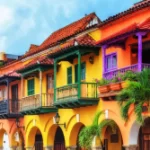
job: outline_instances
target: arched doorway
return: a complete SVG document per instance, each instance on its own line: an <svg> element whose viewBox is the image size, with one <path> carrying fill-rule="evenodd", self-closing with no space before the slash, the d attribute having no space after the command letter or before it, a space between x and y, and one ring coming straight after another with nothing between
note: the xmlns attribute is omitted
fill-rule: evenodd
<svg viewBox="0 0 150 150"><path fill-rule="evenodd" d="M35 139L35 143L34 144L35 150L43 150L43 141L42 136L40 130L37 130L36 132Z"/></svg>
<svg viewBox="0 0 150 150"><path fill-rule="evenodd" d="M63 133L60 127L58 127L55 135L54 146L54 150L65 150L65 142Z"/></svg>
<svg viewBox="0 0 150 150"><path fill-rule="evenodd" d="M115 150L122 150L122 138L121 133L117 125L116 125L114 130L112 130L112 128L108 126L106 129L104 136L104 145L103 145L105 149L106 150L114 150L114 146L115 148Z"/></svg>
<svg viewBox="0 0 150 150"><path fill-rule="evenodd" d="M150 150L150 117L149 117L145 119L144 124L144 125L140 127L139 134L138 142L139 144L139 150Z"/></svg>
<svg viewBox="0 0 150 150"><path fill-rule="evenodd" d="M79 135L81 130L83 129L84 125L82 125L79 130L77 137L77 141L76 146L77 146L76 150L82 150L82 149L79 144Z"/></svg>

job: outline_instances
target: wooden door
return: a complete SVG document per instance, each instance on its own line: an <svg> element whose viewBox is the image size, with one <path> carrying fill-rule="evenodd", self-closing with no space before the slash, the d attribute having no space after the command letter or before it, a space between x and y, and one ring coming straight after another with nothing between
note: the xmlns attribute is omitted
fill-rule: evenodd
<svg viewBox="0 0 150 150"><path fill-rule="evenodd" d="M35 150L43 150L43 143L42 136L40 134L36 134L35 141Z"/></svg>
<svg viewBox="0 0 150 150"><path fill-rule="evenodd" d="M10 102L11 107L11 111L14 112L18 112L18 84L14 84L16 85L12 85L11 90L11 101L10 99L11 104Z"/></svg>
<svg viewBox="0 0 150 150"><path fill-rule="evenodd" d="M144 134L142 138L143 139L142 144L142 150L150 150L150 134Z"/></svg>

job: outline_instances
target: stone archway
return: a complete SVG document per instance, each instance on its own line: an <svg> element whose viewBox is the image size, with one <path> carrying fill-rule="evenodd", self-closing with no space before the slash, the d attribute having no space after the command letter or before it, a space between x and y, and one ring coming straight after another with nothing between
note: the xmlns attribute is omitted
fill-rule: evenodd
<svg viewBox="0 0 150 150"><path fill-rule="evenodd" d="M27 138L27 146L28 144L27 148L31 149L29 148L36 150L43 150L43 140L42 133L38 127L34 127L30 130L29 135L28 133L26 140Z"/></svg>
<svg viewBox="0 0 150 150"><path fill-rule="evenodd" d="M76 123L73 127L71 131L69 139L70 141L69 140L70 148L72 150L76 150L74 149L81 150L80 146L79 145L79 134L81 130L84 126L84 123L83 125L80 121L79 123Z"/></svg>
<svg viewBox="0 0 150 150"><path fill-rule="evenodd" d="M66 150L65 147L65 140L63 132L61 128L59 126L56 131L54 142L54 150Z"/></svg>
<svg viewBox="0 0 150 150"><path fill-rule="evenodd" d="M114 146L115 148L115 150L122 150L122 145L123 141L122 140L122 136L119 128L115 122L115 126L113 131L112 128L110 126L106 127L104 134L104 138L103 145L105 149L106 150L114 150Z"/></svg>

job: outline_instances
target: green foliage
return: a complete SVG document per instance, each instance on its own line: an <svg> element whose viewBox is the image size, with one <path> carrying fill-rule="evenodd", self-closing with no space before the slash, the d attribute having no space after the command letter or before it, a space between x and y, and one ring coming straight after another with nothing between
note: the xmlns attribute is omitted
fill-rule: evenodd
<svg viewBox="0 0 150 150"><path fill-rule="evenodd" d="M79 134L79 142L80 146L84 148L89 150L90 149L91 149L92 142L95 136L99 137L99 138L101 142L101 138L100 138L103 128L108 127L106 126L110 126L112 129L112 131L114 131L116 126L115 125L114 121L110 120L105 120L100 123L99 124L99 119L102 114L104 114L103 112L100 112L96 113L96 114L93 121L91 125L89 126L84 127Z"/></svg>
<svg viewBox="0 0 150 150"><path fill-rule="evenodd" d="M121 106L121 116L122 116L124 120L128 121L128 112L131 105L134 104L135 108L134 111L136 115L137 121L142 124L143 123L142 114L142 107L144 103L149 103L150 97L150 71L149 69L145 69L140 73L136 74L137 77L135 78L130 78L133 80L128 81L128 86L120 92L117 98L118 101Z"/></svg>
<svg viewBox="0 0 150 150"><path fill-rule="evenodd" d="M110 81L106 79L102 78L101 80L95 79L95 81L97 84L97 85L101 86L109 84Z"/></svg>
<svg viewBox="0 0 150 150"><path fill-rule="evenodd" d="M121 78L122 78L122 81L128 80L131 81L137 81L138 79L139 73L135 73L135 72L128 70L130 71L126 71L125 74L123 74Z"/></svg>

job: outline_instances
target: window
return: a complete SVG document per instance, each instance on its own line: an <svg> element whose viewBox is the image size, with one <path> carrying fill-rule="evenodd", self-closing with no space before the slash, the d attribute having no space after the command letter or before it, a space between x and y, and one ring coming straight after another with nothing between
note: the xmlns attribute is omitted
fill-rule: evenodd
<svg viewBox="0 0 150 150"><path fill-rule="evenodd" d="M117 57L116 53L112 53L112 54L106 56L106 71L108 71L112 69L115 69L117 66Z"/></svg>
<svg viewBox="0 0 150 150"><path fill-rule="evenodd" d="M34 79L31 79L27 81L28 93L28 97L30 95L34 95Z"/></svg>
<svg viewBox="0 0 150 150"><path fill-rule="evenodd" d="M84 61L82 64L81 62L81 80L85 80L86 70L86 65ZM76 64L75 67L75 83L78 82L78 64Z"/></svg>
<svg viewBox="0 0 150 150"><path fill-rule="evenodd" d="M53 82L53 75L49 74L47 76L47 89L52 89L54 87Z"/></svg>
<svg viewBox="0 0 150 150"><path fill-rule="evenodd" d="M68 67L70 68L67 68L67 84L72 84L72 67Z"/></svg>

